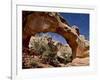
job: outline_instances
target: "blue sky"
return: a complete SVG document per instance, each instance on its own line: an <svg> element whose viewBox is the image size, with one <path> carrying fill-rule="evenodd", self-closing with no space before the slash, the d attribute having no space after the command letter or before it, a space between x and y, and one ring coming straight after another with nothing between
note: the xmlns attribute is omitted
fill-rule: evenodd
<svg viewBox="0 0 100 80"><path fill-rule="evenodd" d="M75 25L79 28L80 32L80 34L84 35L88 41L89 39L89 14L77 13L60 13L63 18L72 26Z"/></svg>
<svg viewBox="0 0 100 80"><path fill-rule="evenodd" d="M52 38L52 39L57 41L63 44L66 44L67 43L65 39L65 38L60 35L56 33L48 32L48 33Z"/></svg>
<svg viewBox="0 0 100 80"><path fill-rule="evenodd" d="M58 34L56 33L49 32L45 33L40 33L41 37L43 34L46 34L51 37L52 37L52 39L57 41L63 44L67 44L66 40L65 39L65 38Z"/></svg>

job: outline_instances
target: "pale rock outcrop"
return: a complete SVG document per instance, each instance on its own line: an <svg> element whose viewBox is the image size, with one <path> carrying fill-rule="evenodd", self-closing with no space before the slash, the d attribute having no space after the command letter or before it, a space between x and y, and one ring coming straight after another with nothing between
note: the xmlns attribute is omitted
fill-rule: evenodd
<svg viewBox="0 0 100 80"><path fill-rule="evenodd" d="M68 46L62 46L59 48L58 49L57 56L62 59L66 61L71 61L72 52L71 48L67 45Z"/></svg>

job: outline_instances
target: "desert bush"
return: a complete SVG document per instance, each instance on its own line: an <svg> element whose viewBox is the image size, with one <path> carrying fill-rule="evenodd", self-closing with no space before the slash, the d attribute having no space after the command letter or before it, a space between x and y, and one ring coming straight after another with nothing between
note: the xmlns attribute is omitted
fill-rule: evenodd
<svg viewBox="0 0 100 80"><path fill-rule="evenodd" d="M30 63L33 68L36 68L38 65L36 61L32 60L31 63Z"/></svg>
<svg viewBox="0 0 100 80"><path fill-rule="evenodd" d="M62 59L63 62L61 62L66 64L69 60L70 62L72 54L71 48L67 45L68 46L62 45L60 42L61 46L61 48L60 46L58 50L58 46L53 44L57 42L55 40L54 42L50 36L46 34L47 35L42 35L37 37L37 36L32 37L30 40L29 44L29 48L32 52L33 49L35 52L35 53L39 53L40 56L41 54L42 61L45 63L49 63L54 65L55 63L56 65L59 64L60 60L59 62L58 57L61 59ZM31 63L34 65L36 65L34 61Z"/></svg>

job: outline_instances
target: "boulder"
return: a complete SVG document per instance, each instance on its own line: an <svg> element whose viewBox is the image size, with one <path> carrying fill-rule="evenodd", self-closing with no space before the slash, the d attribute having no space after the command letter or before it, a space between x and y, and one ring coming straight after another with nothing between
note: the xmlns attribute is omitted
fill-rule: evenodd
<svg viewBox="0 0 100 80"><path fill-rule="evenodd" d="M88 66L89 64L89 57L84 57L86 58L77 58L73 59L72 63L70 64L73 66Z"/></svg>
<svg viewBox="0 0 100 80"><path fill-rule="evenodd" d="M62 46L58 49L57 56L60 62L65 63L69 62L70 60L71 62L72 52L71 48L67 45L68 46Z"/></svg>

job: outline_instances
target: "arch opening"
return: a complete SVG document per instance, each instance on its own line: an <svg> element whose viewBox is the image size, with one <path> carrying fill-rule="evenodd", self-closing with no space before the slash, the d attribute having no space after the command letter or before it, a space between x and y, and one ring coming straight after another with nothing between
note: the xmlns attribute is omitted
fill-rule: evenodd
<svg viewBox="0 0 100 80"><path fill-rule="evenodd" d="M38 60L38 64L40 61L40 63L50 65L54 67L61 67L60 63L61 64L64 64L65 65L72 61L72 50L70 46L68 44L65 38L57 33L49 32L43 33L45 32L39 32L41 33L36 33L36 34L30 37L29 46L28 44L29 50L28 55L33 56L33 60L35 61ZM25 69L27 66L26 67L23 65ZM35 67L34 65L33 67Z"/></svg>

